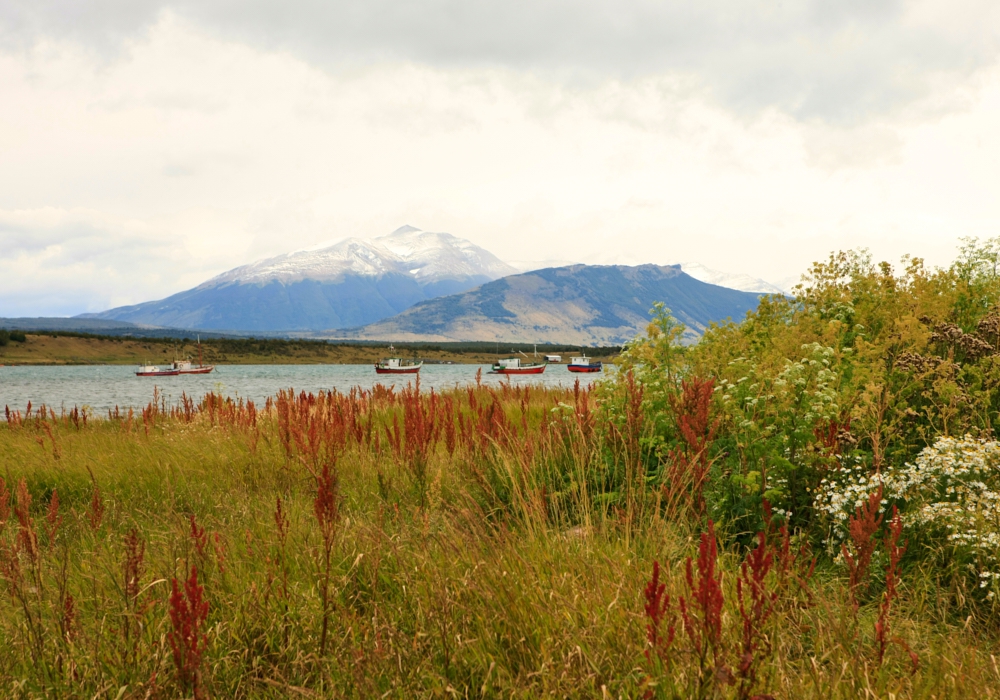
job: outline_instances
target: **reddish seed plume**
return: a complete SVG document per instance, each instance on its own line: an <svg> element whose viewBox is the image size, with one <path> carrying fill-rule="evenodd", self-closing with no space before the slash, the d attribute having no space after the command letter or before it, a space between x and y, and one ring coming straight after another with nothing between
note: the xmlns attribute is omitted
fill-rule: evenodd
<svg viewBox="0 0 1000 700"><path fill-rule="evenodd" d="M670 396L670 403L675 417L682 446L671 453L669 482L674 492L670 494L671 502L676 501L680 493L688 493L687 497L697 513L702 514L705 510L703 491L711 464L709 450L718 429L719 419L712 420L710 416L711 404L714 388L714 380L694 377L689 380L682 380L681 396Z"/></svg>
<svg viewBox="0 0 1000 700"><path fill-rule="evenodd" d="M899 643L909 654L915 671L919 663L916 654L900 639L890 639L890 621L889 617L894 599L898 597L898 585L900 578L899 564L906 549L905 544L900 547L899 542L902 531L902 523L896 507L893 505L892 516L889 523L886 541L886 552L888 559L886 570L885 590L880 605L878 617L875 624L875 635L878 665L882 665L887 646L890 640Z"/></svg>
<svg viewBox="0 0 1000 700"><path fill-rule="evenodd" d="M38 545L38 540L30 513L32 499L27 487L26 482L23 477L19 482L16 495L15 514L19 524L17 542L22 551L27 553L32 562L37 562L39 554Z"/></svg>
<svg viewBox="0 0 1000 700"><path fill-rule="evenodd" d="M195 699L204 698L201 680L201 665L203 653L207 646L207 636L202 632L209 610L209 604L204 598L204 587L198 584L197 568L192 565L190 574L182 588L175 577L171 582L172 589L169 601L172 631L168 634L178 679L185 690L192 689Z"/></svg>
<svg viewBox="0 0 1000 700"><path fill-rule="evenodd" d="M818 443L823 446L826 452L830 455L836 455L841 453L841 444L845 439L850 439L851 420L849 416L843 423L836 420L831 420L827 423L818 425L814 428L814 435Z"/></svg>
<svg viewBox="0 0 1000 700"><path fill-rule="evenodd" d="M144 558L145 544L134 527L126 535L124 539L125 551L125 559L123 565L124 592L127 606L130 610L134 610L136 601L141 589L141 579L144 569Z"/></svg>
<svg viewBox="0 0 1000 700"><path fill-rule="evenodd" d="M675 634L675 626L674 617L671 607L670 597L666 592L666 584L660 582L660 566L658 561L654 561L652 578L644 589L645 604L644 609L647 619L647 640L649 645L645 652L647 660L651 662L653 653L662 661L666 661L668 652L674 640ZM665 620L666 628L665 632L660 632Z"/></svg>
<svg viewBox="0 0 1000 700"><path fill-rule="evenodd" d="M317 491L314 501L314 513L324 534L333 529L339 516L338 493L338 478L336 472L331 470L329 464L324 464L321 472L317 477Z"/></svg>
<svg viewBox="0 0 1000 700"><path fill-rule="evenodd" d="M875 537L882 523L883 517L879 512L883 490L881 484L877 491L871 494L867 502L856 510L849 520L849 536L851 547L845 542L842 546L842 551L849 574L849 593L854 610L857 611L859 590L868 580L869 568L876 544Z"/></svg>
<svg viewBox="0 0 1000 700"><path fill-rule="evenodd" d="M811 599L809 583L815 572L817 559L812 555L807 543L802 544L796 552L792 550L788 526L784 522L775 530L771 506L766 497L762 502L766 536L773 556L778 590L785 592L791 582L797 583Z"/></svg>
<svg viewBox="0 0 1000 700"><path fill-rule="evenodd" d="M737 582L738 605L741 621L741 653L738 668L739 675L742 680L739 693L741 697L751 697L751 693L756 683L761 654L767 643L764 627L773 610L777 593L767 591L766 580L772 567L774 556L766 541L765 532L759 532L757 547L751 551L742 564Z"/></svg>
<svg viewBox="0 0 1000 700"><path fill-rule="evenodd" d="M279 495L276 500L276 508L274 513L274 517L276 528L281 546L284 547L287 536L289 524L287 516L284 511L283 501Z"/></svg>
<svg viewBox="0 0 1000 700"><path fill-rule="evenodd" d="M708 655L712 654L715 668L721 670L722 614L724 598L721 582L721 572L717 572L717 546L713 522L709 519L707 532L701 534L697 564L697 576L695 576L692 559L688 557L686 561L686 581L689 593L688 599L682 596L679 601L679 606L684 629L698 654L703 670L707 667Z"/></svg>
<svg viewBox="0 0 1000 700"><path fill-rule="evenodd" d="M0 539L0 578L4 578L11 587L11 592L15 594L20 589L23 582L18 545L10 546L4 541Z"/></svg>
<svg viewBox="0 0 1000 700"><path fill-rule="evenodd" d="M199 527L196 521L195 514L189 515L190 525L190 535L198 556L204 558L206 554L208 542L208 538L206 533L204 527Z"/></svg>
<svg viewBox="0 0 1000 700"><path fill-rule="evenodd" d="M718 418L713 422L710 418L711 401L714 390L714 379L694 378L682 381L682 391L680 397L671 396L671 401L680 434L692 454L703 453L714 439L719 423Z"/></svg>
<svg viewBox="0 0 1000 700"><path fill-rule="evenodd" d="M454 402L451 396L443 398L441 405L441 421L444 427L445 445L449 455L453 455L456 447L456 432L455 409Z"/></svg>
<svg viewBox="0 0 1000 700"><path fill-rule="evenodd" d="M625 424L623 428L623 437L627 458L633 463L637 463L640 455L640 440L644 426L644 414L642 410L642 404L644 396L644 389L641 384L636 382L631 369L626 376L625 387Z"/></svg>
<svg viewBox="0 0 1000 700"><path fill-rule="evenodd" d="M225 574L226 550L225 544L219 532L215 530L212 537L212 544L216 560L220 573Z"/></svg>
<svg viewBox="0 0 1000 700"><path fill-rule="evenodd" d="M87 511L88 520L91 530L95 532L100 529L102 524L105 510L103 499L99 488L95 484L92 491L91 500Z"/></svg>
<svg viewBox="0 0 1000 700"><path fill-rule="evenodd" d="M339 485L337 472L331 469L330 463L324 463L322 470L316 477L317 491L314 501L314 512L320 527L323 543L323 567L320 577L320 594L322 606L322 628L320 640L320 656L324 655L327 641L330 606L330 586L331 564L339 517Z"/></svg>
<svg viewBox="0 0 1000 700"><path fill-rule="evenodd" d="M56 534L62 521L62 517L59 511L60 502L57 491L54 489L51 496L46 515L47 533L50 544L54 539Z"/></svg>
<svg viewBox="0 0 1000 700"><path fill-rule="evenodd" d="M76 635L77 617L75 601L72 595L68 593L64 596L61 624L62 631L65 639L69 643Z"/></svg>
<svg viewBox="0 0 1000 700"><path fill-rule="evenodd" d="M43 420L41 424L42 429L43 429L51 442L53 458L57 461L61 459L61 448L57 442L49 422ZM53 412L52 419L54 421L55 417ZM44 442L40 441L40 442L44 447Z"/></svg>
<svg viewBox="0 0 1000 700"><path fill-rule="evenodd" d="M0 477L0 534L3 530L10 517L10 501L11 495L6 483L2 477Z"/></svg>

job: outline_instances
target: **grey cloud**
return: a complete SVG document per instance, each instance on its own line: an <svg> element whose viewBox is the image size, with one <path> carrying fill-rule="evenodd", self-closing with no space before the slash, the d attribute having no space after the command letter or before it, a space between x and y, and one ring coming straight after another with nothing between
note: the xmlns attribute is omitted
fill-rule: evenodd
<svg viewBox="0 0 1000 700"><path fill-rule="evenodd" d="M312 63L327 66L385 60L411 60L444 67L498 67L534 71L572 82L672 73L693 76L724 105L744 113L774 107L803 119L819 119L846 125L904 107L927 94L931 76L950 73L962 77L997 60L998 39L989 17L954 34L944 27L908 21L903 0L729 0L616 2L612 0L341 0L290 0L280 3L262 0L99 0L83 3L73 0L8 0L0 9L0 30L8 47L24 43L41 34L59 34L106 48L147 26L167 9L231 38L296 53Z"/></svg>

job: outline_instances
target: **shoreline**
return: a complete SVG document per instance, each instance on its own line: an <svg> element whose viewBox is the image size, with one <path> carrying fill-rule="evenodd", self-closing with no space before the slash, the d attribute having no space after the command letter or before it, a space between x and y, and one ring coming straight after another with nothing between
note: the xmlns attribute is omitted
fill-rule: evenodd
<svg viewBox="0 0 1000 700"><path fill-rule="evenodd" d="M26 342L11 342L0 348L0 367L21 366L126 366L147 363L163 366L182 358L198 362L199 346L194 340L162 339L33 333L27 335ZM279 340L261 340L220 341L212 340L201 342L202 363L216 365L357 365L372 364L388 355L388 346L328 343L317 341ZM481 365L494 363L498 353L477 347L466 349L448 347L444 344L422 344L399 344L396 355L407 358L417 357L428 365L443 364ZM614 361L609 349L586 349L604 361ZM572 354L568 350L562 353L565 361ZM501 352L500 357L507 356L509 352Z"/></svg>

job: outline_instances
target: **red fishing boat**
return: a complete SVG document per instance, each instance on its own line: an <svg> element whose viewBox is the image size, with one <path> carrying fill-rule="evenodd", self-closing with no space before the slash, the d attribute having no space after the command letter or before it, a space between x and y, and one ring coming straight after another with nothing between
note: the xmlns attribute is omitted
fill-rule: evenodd
<svg viewBox="0 0 1000 700"><path fill-rule="evenodd" d="M598 361L593 361L585 355L577 357L571 357L570 363L567 367L570 372L580 372L585 373L598 372L602 372L602 362Z"/></svg>
<svg viewBox="0 0 1000 700"><path fill-rule="evenodd" d="M167 369L161 369L157 366L146 364L144 365L140 365L137 371L135 372L136 376L146 377L173 376L180 374L179 370L171 368Z"/></svg>
<svg viewBox="0 0 1000 700"><path fill-rule="evenodd" d="M416 360L407 360L397 357L389 357L381 360L374 365L377 374L411 374L418 373L424 362ZM390 353L395 352L394 348L391 344L389 349Z"/></svg>

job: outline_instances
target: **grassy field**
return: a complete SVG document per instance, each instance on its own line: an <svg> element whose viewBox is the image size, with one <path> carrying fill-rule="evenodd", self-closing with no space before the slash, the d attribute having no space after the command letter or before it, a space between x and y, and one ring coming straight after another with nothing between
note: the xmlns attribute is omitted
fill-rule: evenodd
<svg viewBox="0 0 1000 700"><path fill-rule="evenodd" d="M930 270L909 258L900 272L859 252L839 253L813 266L797 298L767 297L741 323L713 326L695 346L682 343L685 329L658 303L650 327L615 359L619 369L590 391L475 385L443 393L385 390L311 395L286 392L258 406L213 396L102 416L25 407L0 425L0 695L12 697L621 698L990 698L1000 696L1000 439L1000 291L995 240L982 247L971 240L951 268ZM205 343L207 360L274 357L282 363L317 353L379 351L314 343L222 338ZM161 362L193 352L167 342L122 340ZM487 347L411 348L412 353L489 351ZM21 344L12 334L4 352L26 352L40 337Z"/></svg>
<svg viewBox="0 0 1000 700"><path fill-rule="evenodd" d="M686 490L650 484L641 463L647 426L633 388L626 386L621 415L612 416L600 393L475 386L442 395L382 390L313 396L284 394L260 407L210 396L178 407L151 404L143 411L98 419L75 412L61 417L36 407L0 425L0 691L6 697L148 698L153 697L448 697L713 698L996 697L1000 692L996 630L950 614L950 591L938 589L932 567L907 569L888 611L880 594L854 604L845 569L774 524L757 549L739 544L739 533L712 529Z"/></svg>
<svg viewBox="0 0 1000 700"><path fill-rule="evenodd" d="M190 359L197 361L199 351L196 342L173 339L137 339L64 333L27 334L25 342L12 342L0 347L0 364L16 365L91 364L138 364L144 362L167 364L176 359ZM206 339L200 345L205 364L369 364L385 356L389 353L385 345L328 343L322 341L270 339ZM452 343L435 345L419 344L397 344L397 350L404 357L418 356L426 361L484 364L495 360L495 352L481 344ZM592 349L587 352L605 357L611 349ZM570 349L562 349L563 354L567 355Z"/></svg>

